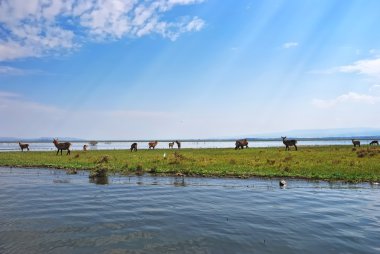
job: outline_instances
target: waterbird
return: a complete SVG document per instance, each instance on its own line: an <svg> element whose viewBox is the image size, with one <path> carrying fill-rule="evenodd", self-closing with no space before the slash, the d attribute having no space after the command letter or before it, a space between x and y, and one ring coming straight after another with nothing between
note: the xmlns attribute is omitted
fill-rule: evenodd
<svg viewBox="0 0 380 254"><path fill-rule="evenodd" d="M287 185L287 182L283 179L279 181L279 186L282 187Z"/></svg>

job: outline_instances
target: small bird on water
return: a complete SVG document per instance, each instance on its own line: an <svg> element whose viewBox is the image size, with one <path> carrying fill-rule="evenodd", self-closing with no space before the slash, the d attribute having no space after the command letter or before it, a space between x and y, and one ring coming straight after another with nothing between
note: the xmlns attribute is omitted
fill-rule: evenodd
<svg viewBox="0 0 380 254"><path fill-rule="evenodd" d="M287 185L287 182L283 179L279 181L279 186L282 187Z"/></svg>

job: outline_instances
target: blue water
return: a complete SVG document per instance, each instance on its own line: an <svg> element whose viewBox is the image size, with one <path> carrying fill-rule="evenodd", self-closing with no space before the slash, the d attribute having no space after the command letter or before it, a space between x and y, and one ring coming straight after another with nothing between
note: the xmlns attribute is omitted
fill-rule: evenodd
<svg viewBox="0 0 380 254"><path fill-rule="evenodd" d="M350 184L315 181L288 180L287 188L279 188L278 179L229 179L135 176L112 176L107 179L108 184L96 184L89 181L87 172L81 172L77 175L68 175L62 170L0 168L0 253L380 253L380 187L376 184Z"/></svg>

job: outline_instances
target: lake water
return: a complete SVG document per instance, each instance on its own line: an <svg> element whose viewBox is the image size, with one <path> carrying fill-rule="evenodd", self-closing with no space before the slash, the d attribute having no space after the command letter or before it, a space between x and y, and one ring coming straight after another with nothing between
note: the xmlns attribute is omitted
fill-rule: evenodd
<svg viewBox="0 0 380 254"><path fill-rule="evenodd" d="M228 179L134 176L130 177L114 176L108 178L108 184L96 184L89 181L87 172L81 172L77 175L67 175L62 170L0 168L0 253L204 253L380 253L380 186L375 184L350 184L288 180L288 186L282 189L278 185L278 179Z"/></svg>
<svg viewBox="0 0 380 254"><path fill-rule="evenodd" d="M132 142L124 141L126 142L99 142L97 145L93 146L88 143L84 142L72 142L72 150L82 150L84 144L88 145L88 150L105 150L126 149L130 149ZM182 148L235 148L235 141L197 141L199 142L193 141L195 142L182 142L181 145ZM326 140L322 141L318 140L312 141L299 141L298 144L300 146L307 146L330 145L352 145L351 140ZM249 141L249 147L284 147L283 143L280 141ZM30 143L30 149L34 151L44 151L57 150L52 142L44 143ZM20 150L18 143L0 143L0 151L13 151ZM159 149L168 149L168 142L159 142L156 148ZM148 149L148 142L138 142L138 149ZM362 141L362 144L368 144L371 140L366 141ZM177 148L176 144L174 147Z"/></svg>

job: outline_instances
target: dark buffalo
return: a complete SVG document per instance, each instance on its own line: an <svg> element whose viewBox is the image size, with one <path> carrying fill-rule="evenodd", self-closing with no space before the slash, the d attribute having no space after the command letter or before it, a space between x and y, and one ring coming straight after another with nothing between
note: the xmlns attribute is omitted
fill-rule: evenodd
<svg viewBox="0 0 380 254"><path fill-rule="evenodd" d="M353 142L354 147L359 146L360 148L360 142L361 141L357 140L352 139L352 144Z"/></svg>
<svg viewBox="0 0 380 254"><path fill-rule="evenodd" d="M247 139L240 139L242 140L237 140L235 143L235 150L240 149L244 149L244 147L248 148L248 143Z"/></svg>
<svg viewBox="0 0 380 254"><path fill-rule="evenodd" d="M131 150L132 153L134 151L137 152L137 143L133 143L131 146L130 150Z"/></svg>

